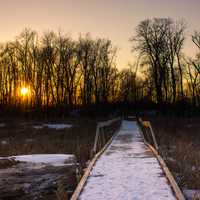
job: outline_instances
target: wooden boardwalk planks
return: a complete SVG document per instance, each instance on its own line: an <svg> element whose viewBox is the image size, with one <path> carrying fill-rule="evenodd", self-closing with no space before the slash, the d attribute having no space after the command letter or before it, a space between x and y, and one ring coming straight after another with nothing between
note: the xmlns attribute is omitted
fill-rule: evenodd
<svg viewBox="0 0 200 200"><path fill-rule="evenodd" d="M114 200L118 199L143 200L147 199L150 200L173 200L178 199L174 194L162 169L159 164L159 163L152 150L145 145L143 139L139 133L139 129L137 123L132 121L123 121L121 128L117 135L107 149L104 148L103 151L98 154L98 161L96 156L92 162L85 177L84 184L84 188L80 186L79 191L73 200L78 199L84 200L85 199L89 200L92 199L96 200L107 199Z"/></svg>

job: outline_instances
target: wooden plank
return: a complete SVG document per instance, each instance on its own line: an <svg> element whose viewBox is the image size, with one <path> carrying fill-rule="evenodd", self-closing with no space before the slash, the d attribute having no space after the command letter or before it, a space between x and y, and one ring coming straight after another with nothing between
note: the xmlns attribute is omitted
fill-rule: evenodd
<svg viewBox="0 0 200 200"><path fill-rule="evenodd" d="M145 138L142 130L139 124L140 130L140 132L144 140L144 142L151 150L154 154L163 170L163 171L169 182L174 192L177 199L180 200L185 200L185 198L182 193L182 192L176 182L172 174L168 168L166 164L155 148L147 142ZM140 117L139 120L138 120L141 125L147 128L148 127L149 127L152 133L152 137L154 138L154 143L158 148L158 146L153 130L150 122L148 121L144 121L144 123Z"/></svg>
<svg viewBox="0 0 200 200"><path fill-rule="evenodd" d="M142 119L140 117L138 121L140 122L138 124L137 122L139 129L139 131L142 136L143 139L146 144L147 142L145 138L144 134L141 127L142 123ZM141 124L141 125L140 126L140 124Z"/></svg>
<svg viewBox="0 0 200 200"><path fill-rule="evenodd" d="M149 121L142 121L142 125L147 128L149 127Z"/></svg>
<svg viewBox="0 0 200 200"><path fill-rule="evenodd" d="M97 145L99 136L100 128L98 123L97 125L95 137L95 140L93 150L92 149L93 152L91 153L96 153L97 149Z"/></svg>
<svg viewBox="0 0 200 200"><path fill-rule="evenodd" d="M93 168L91 176L85 186L81 194L80 199L86 199L90 200L99 199L111 199L113 195L122 199L127 199L131 197L142 199L147 199L158 200L162 198L165 199L176 199L176 198L166 177L160 177L159 174L164 173L153 153L149 157L148 150L146 153L147 147L141 141L140 136L138 132L137 124L130 121L124 121L121 131L118 136L116 141L114 141L107 151L106 149L106 154L104 153L98 161ZM118 147L122 148L124 146L128 149L124 152L121 148L120 152L117 148ZM132 156L133 152L141 153L141 156ZM161 187L156 187L154 186L159 183L163 186ZM129 170L125 170L128 164L131 166ZM126 188L126 190L120 191L119 188L120 187ZM132 142L127 144L127 140L125 138ZM128 187L126 187L128 182L130 183ZM152 176L152 179L147 178ZM155 166L156 170L153 170ZM119 137L122 135L124 137ZM103 176L98 176L100 174ZM163 178L165 180L163 183Z"/></svg>
<svg viewBox="0 0 200 200"><path fill-rule="evenodd" d="M114 119L102 122L97 123L99 124L99 127L103 127L108 126L117 121L121 120L121 118L119 117L115 118Z"/></svg>
<svg viewBox="0 0 200 200"><path fill-rule="evenodd" d="M176 182L172 174L168 168L166 164L162 158L158 153L154 147L147 143L146 145L149 147L156 157L160 164L160 165L162 168L172 188L174 192L177 199L178 200L186 200L182 193L182 192Z"/></svg>
<svg viewBox="0 0 200 200"><path fill-rule="evenodd" d="M154 145L157 151L158 151L158 146L155 135L150 122L148 120L148 125L153 139Z"/></svg>
<svg viewBox="0 0 200 200"><path fill-rule="evenodd" d="M78 196L79 197L88 178L93 167L98 159L108 147L112 141L113 139L116 135L118 131L118 129L109 141L108 141L104 147L103 147L101 151L97 153L89 164L84 174L75 190L70 200L78 200Z"/></svg>

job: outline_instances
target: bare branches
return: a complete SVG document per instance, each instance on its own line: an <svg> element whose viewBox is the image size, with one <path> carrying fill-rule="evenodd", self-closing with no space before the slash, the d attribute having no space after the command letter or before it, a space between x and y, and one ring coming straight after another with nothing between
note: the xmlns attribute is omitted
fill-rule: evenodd
<svg viewBox="0 0 200 200"><path fill-rule="evenodd" d="M193 35L192 36L192 40L195 45L200 49L200 32L195 31Z"/></svg>
<svg viewBox="0 0 200 200"><path fill-rule="evenodd" d="M182 21L180 22L175 22L169 18L155 18L151 20L148 19L142 22L137 26L136 31L136 35L130 41L134 42L133 49L139 51L139 55L141 55L141 57L145 62L141 63L148 63L150 66L149 74L153 80L155 88L158 103L161 105L165 94L165 100L169 99L168 98L168 94L170 89L170 82L173 91L173 95L172 101L174 102L176 101L177 85L177 75L176 62L180 61L180 58L179 58L182 47L184 43L185 37L184 38L185 25ZM182 73L181 66L179 62L179 69L180 67L179 73ZM171 78L171 81L168 80Z"/></svg>
<svg viewBox="0 0 200 200"><path fill-rule="evenodd" d="M14 42L8 43L2 46L0 53L0 90L1 88L0 99L2 104L17 106L25 102L20 102L20 97L16 95L18 88L24 85L29 85L31 88L31 95L29 99L26 103L30 107L39 109L44 108L48 113L48 108L53 106L60 108L67 107L72 108L78 105L88 105L92 103L105 103L109 101L109 99L116 99L111 97L112 93L110 92L115 85L116 69L115 62L116 50L112 45L111 41L106 39L92 39L89 34L84 37L80 37L78 41L74 41L68 36L50 31L44 33L40 38L36 32L26 28L16 39Z"/></svg>

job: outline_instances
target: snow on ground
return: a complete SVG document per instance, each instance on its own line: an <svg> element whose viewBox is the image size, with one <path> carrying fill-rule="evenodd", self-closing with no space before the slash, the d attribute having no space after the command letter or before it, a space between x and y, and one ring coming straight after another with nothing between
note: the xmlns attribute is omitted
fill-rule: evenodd
<svg viewBox="0 0 200 200"><path fill-rule="evenodd" d="M189 200L198 199L200 199L200 191L198 190L187 189L183 189L183 193L185 197Z"/></svg>
<svg viewBox="0 0 200 200"><path fill-rule="evenodd" d="M8 145L10 143L6 140L2 140L0 143L2 145Z"/></svg>
<svg viewBox="0 0 200 200"><path fill-rule="evenodd" d="M73 161L75 161L75 156L71 154L35 154L31 155L22 155L16 156L4 157L0 157L0 159L5 159L5 158L9 159L13 159L17 161L30 163L39 164L44 164L53 166L57 167L58 166L63 166L67 165L72 164Z"/></svg>
<svg viewBox="0 0 200 200"><path fill-rule="evenodd" d="M111 144L105 152L101 156L94 167L80 196L80 200L124 200L176 200L171 189L156 158L152 154L152 153L145 145L139 133L138 125L134 122L128 121L123 121L121 128L119 132Z"/></svg>
<svg viewBox="0 0 200 200"><path fill-rule="evenodd" d="M42 129L45 127L42 125L33 125L34 130L35 129L39 129L37 130Z"/></svg>
<svg viewBox="0 0 200 200"><path fill-rule="evenodd" d="M25 161L27 162L14 162L14 157L4 158L0 158L0 200L6 200L11 199L22 200L57 199L55 191L59 188L60 182L61 180L62 184L62 188L67 189L65 190L70 196L71 192L70 191L75 187L75 183L76 164L75 160L71 160L71 158L75 158L71 155L59 154L44 154L40 155L33 155L15 156L16 160Z"/></svg>
<svg viewBox="0 0 200 200"><path fill-rule="evenodd" d="M37 129L41 129L45 127L52 129L60 130L63 129L70 128L73 126L70 124L60 124L46 123L47 124L38 125L34 125L33 128Z"/></svg>
<svg viewBox="0 0 200 200"><path fill-rule="evenodd" d="M53 124L47 123L49 124L43 124L43 126L53 129L57 129L57 130L61 129L70 128L73 126L69 124Z"/></svg>
<svg viewBox="0 0 200 200"><path fill-rule="evenodd" d="M0 128L1 128L5 127L5 123L0 123Z"/></svg>

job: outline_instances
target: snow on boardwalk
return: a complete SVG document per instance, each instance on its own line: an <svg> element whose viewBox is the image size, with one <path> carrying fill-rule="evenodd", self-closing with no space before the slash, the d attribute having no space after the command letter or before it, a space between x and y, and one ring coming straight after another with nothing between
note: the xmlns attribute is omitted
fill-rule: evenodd
<svg viewBox="0 0 200 200"><path fill-rule="evenodd" d="M139 130L136 122L130 121L123 121L121 128L117 135L105 152L104 152L96 163L92 171L80 196L79 199L84 200L174 200L176 199L173 194L171 188L168 184L167 180L163 173L157 160L153 155L151 151L146 147L139 133Z"/></svg>

